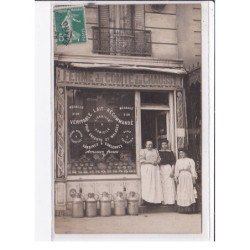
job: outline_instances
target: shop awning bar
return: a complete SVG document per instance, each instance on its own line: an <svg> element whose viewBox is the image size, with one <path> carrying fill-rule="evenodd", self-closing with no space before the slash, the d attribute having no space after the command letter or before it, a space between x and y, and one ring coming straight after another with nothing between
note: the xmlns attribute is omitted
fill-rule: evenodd
<svg viewBox="0 0 250 250"><path fill-rule="evenodd" d="M113 69L130 70L134 70L141 71L141 70L145 71L159 72L163 73L182 74L187 74L186 70L183 68L168 68L150 67L136 66L122 65L104 64L98 64L76 63L71 63L69 64L73 67L80 68L96 68Z"/></svg>

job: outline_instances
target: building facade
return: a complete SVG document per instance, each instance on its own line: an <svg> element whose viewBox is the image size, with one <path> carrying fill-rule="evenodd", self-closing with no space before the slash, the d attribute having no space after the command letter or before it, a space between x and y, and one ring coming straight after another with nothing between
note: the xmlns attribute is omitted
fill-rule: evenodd
<svg viewBox="0 0 250 250"><path fill-rule="evenodd" d="M99 194L106 192L113 194L119 191L128 193L133 190L140 195L141 191L139 153L146 140L152 140L157 149L162 139L168 139L172 150L177 155L179 147L189 146L189 134L187 91L187 84L190 65L200 64L201 56L201 10L200 5L183 5L170 4L166 5L90 5L85 7L87 34L87 42L79 44L57 45L55 40L54 47L55 89L55 151L54 156L55 168L55 205L56 215L71 213L73 198L76 192L82 191L85 196L89 193Z"/></svg>

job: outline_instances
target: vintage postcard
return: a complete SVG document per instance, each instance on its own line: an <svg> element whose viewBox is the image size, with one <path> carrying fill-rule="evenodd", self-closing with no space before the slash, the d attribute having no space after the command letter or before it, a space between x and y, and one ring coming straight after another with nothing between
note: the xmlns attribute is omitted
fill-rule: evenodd
<svg viewBox="0 0 250 250"><path fill-rule="evenodd" d="M95 235L156 235L207 238L211 237L210 210L211 173L208 169L213 168L209 160L210 128L208 120L209 110L209 99L208 62L207 58L209 54L208 37L209 24L208 19L209 6L207 1L181 2L167 1L141 2L131 2L119 1L115 2L101 1L75 2L50 2L52 29L51 33L53 76L52 84L53 102L53 178L53 238Z"/></svg>

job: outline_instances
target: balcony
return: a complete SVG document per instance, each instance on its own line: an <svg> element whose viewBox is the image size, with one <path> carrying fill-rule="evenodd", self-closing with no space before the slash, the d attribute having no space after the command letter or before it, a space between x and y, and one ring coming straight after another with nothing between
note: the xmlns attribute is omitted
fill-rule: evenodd
<svg viewBox="0 0 250 250"><path fill-rule="evenodd" d="M127 29L113 28L93 27L93 53L105 54L112 55L116 55L139 56L151 56L151 31L145 30L137 30Z"/></svg>

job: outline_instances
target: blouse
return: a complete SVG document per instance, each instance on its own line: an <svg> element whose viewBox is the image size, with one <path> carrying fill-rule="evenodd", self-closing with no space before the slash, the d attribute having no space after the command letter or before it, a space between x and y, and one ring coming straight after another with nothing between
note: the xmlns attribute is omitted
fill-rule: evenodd
<svg viewBox="0 0 250 250"><path fill-rule="evenodd" d="M160 150L159 153L161 160L160 164L163 165L168 165L166 164L173 165L174 165L176 160L173 152L168 150L169 151L166 151Z"/></svg>
<svg viewBox="0 0 250 250"><path fill-rule="evenodd" d="M142 149L140 152L140 163L144 164L144 161L151 162L153 164L155 162L159 163L160 161L161 160L159 155L158 150L154 149L150 150L146 149ZM147 164L146 162L145 164Z"/></svg>
<svg viewBox="0 0 250 250"><path fill-rule="evenodd" d="M196 179L197 178L197 174L195 168L195 163L193 159L189 158L182 158L184 159L179 159L176 161L175 170L175 176L177 179L182 171L187 171L191 173L192 177Z"/></svg>

